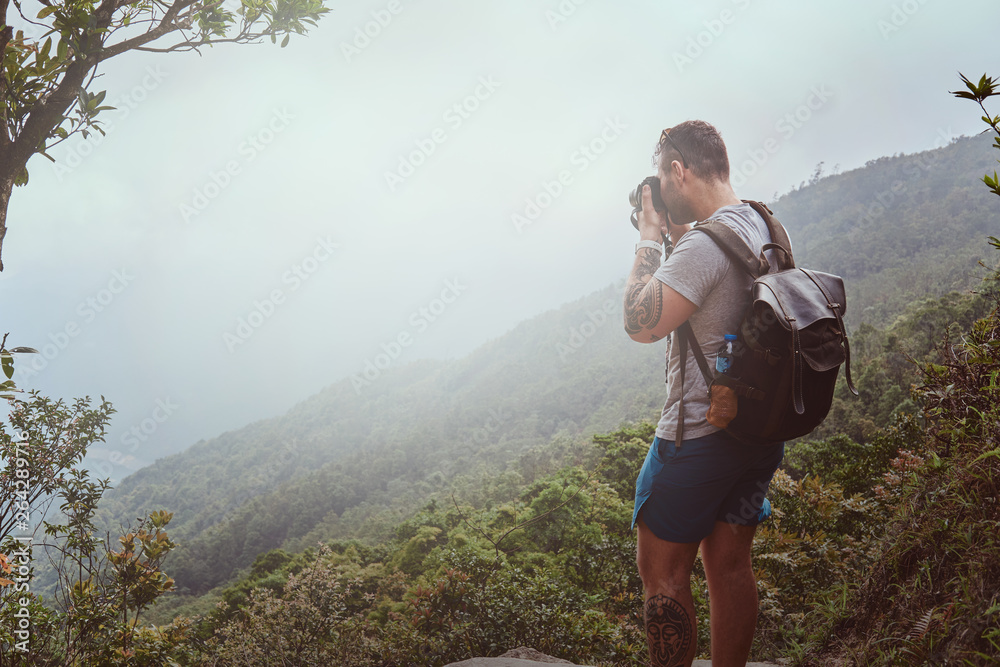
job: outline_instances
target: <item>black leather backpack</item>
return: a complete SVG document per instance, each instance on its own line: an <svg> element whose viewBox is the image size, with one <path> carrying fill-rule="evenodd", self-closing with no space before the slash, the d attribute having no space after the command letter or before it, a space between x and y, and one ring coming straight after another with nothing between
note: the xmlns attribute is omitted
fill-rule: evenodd
<svg viewBox="0 0 1000 667"><path fill-rule="evenodd" d="M691 229L708 234L734 264L753 278L750 302L738 329L732 366L727 373L721 374L710 368L688 322L678 327L682 396L687 347L691 347L707 386L727 385L736 392L738 404L737 413L725 430L748 444L768 444L807 435L824 420L830 409L840 366L846 362L846 377L849 389L857 396L851 377L849 344L843 321L846 304L843 280L835 275L795 267L787 232L763 203L747 201L766 222L772 240L757 257L736 233L721 221L706 221ZM763 254L774 249L779 266L771 267ZM676 441L683 443L683 398Z"/></svg>

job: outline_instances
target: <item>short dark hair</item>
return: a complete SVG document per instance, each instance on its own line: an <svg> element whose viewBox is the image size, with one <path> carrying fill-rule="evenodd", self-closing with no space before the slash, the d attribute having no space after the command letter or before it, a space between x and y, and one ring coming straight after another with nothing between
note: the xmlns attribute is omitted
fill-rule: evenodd
<svg viewBox="0 0 1000 667"><path fill-rule="evenodd" d="M707 180L729 181L730 168L727 150L721 135L712 124L699 120L692 120L684 122L669 129L669 141L665 137L657 144L654 154L654 160L656 164L665 166L674 160L679 160L692 170L697 177Z"/></svg>

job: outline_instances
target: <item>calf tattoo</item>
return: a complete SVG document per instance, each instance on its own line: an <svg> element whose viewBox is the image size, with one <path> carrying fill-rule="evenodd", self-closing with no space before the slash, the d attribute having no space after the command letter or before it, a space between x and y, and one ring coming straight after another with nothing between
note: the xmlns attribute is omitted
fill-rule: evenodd
<svg viewBox="0 0 1000 667"><path fill-rule="evenodd" d="M644 615L651 662L654 667L663 667L683 665L686 657L694 641L694 627L688 614L678 601L661 594L649 598L644 605Z"/></svg>

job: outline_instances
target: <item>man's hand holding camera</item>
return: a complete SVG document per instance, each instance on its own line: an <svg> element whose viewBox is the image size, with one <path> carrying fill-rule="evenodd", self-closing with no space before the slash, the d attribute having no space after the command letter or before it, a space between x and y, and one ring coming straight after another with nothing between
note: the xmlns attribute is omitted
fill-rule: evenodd
<svg viewBox="0 0 1000 667"><path fill-rule="evenodd" d="M679 240L690 228L689 224L677 224L672 218L662 197L660 177L652 176L645 179L629 196L630 202L633 206L631 221L639 232L641 241L650 241L667 244L671 243L676 244Z"/></svg>
<svg viewBox="0 0 1000 667"><path fill-rule="evenodd" d="M645 241L663 242L668 228L668 213L664 205L660 211L654 206L652 190L649 184L643 183L642 188L641 199L642 207L638 214L638 222L637 227L640 234L640 240Z"/></svg>
<svg viewBox="0 0 1000 667"><path fill-rule="evenodd" d="M690 225L676 225L671 223L668 210L661 197L660 179L654 176L646 178L629 196L630 203L634 206L631 218L632 223L640 233L640 241L636 247L636 257L626 286L624 310L626 332L636 341L650 343L662 339L688 318L696 309L695 305L672 289L652 277L661 264L663 246L669 237L674 244L688 231Z"/></svg>

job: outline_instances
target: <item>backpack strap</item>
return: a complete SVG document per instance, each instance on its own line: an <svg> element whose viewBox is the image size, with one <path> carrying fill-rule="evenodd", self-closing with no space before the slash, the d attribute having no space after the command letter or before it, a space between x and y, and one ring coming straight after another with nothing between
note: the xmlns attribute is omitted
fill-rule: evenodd
<svg viewBox="0 0 1000 667"><path fill-rule="evenodd" d="M716 220L710 220L694 226L693 230L701 231L708 235L725 253L732 262L755 279L769 272L769 266L763 255L756 256L739 235L723 222Z"/></svg>
<svg viewBox="0 0 1000 667"><path fill-rule="evenodd" d="M706 359L696 338L689 321L686 321L677 328L678 337L680 368L680 393L678 422L675 439L675 446L679 447L683 444L684 421L684 383L687 358L687 349L690 344L700 370L709 390L713 381L713 377Z"/></svg>
<svg viewBox="0 0 1000 667"><path fill-rule="evenodd" d="M675 447L679 447L683 444L684 422L684 390L686 363L688 340L687 336L683 334L680 328L677 328L678 338L680 365L680 393L678 417L678 422L675 434ZM691 329L686 321L682 326L688 325L688 330Z"/></svg>
<svg viewBox="0 0 1000 667"><path fill-rule="evenodd" d="M771 267L763 254L769 250L779 251L777 271L795 268L790 240L783 226L774 217L766 205L756 201L744 200L765 222L772 241L763 246L760 255L756 256L739 235L728 226L718 220L709 220L694 227L693 229L702 231L710 236L734 263L755 279L769 272Z"/></svg>
<svg viewBox="0 0 1000 667"><path fill-rule="evenodd" d="M764 246L762 252L766 250L781 250L778 270L785 270L795 268L795 264L791 249L791 243L786 231L767 206L761 202L749 200L742 200L753 208L764 220L768 228L772 242Z"/></svg>
<svg viewBox="0 0 1000 667"><path fill-rule="evenodd" d="M705 381L709 387L712 383L714 378L710 370L710 367L696 338L689 321L686 321L677 328L681 336L685 337L689 342L691 346L700 370Z"/></svg>

